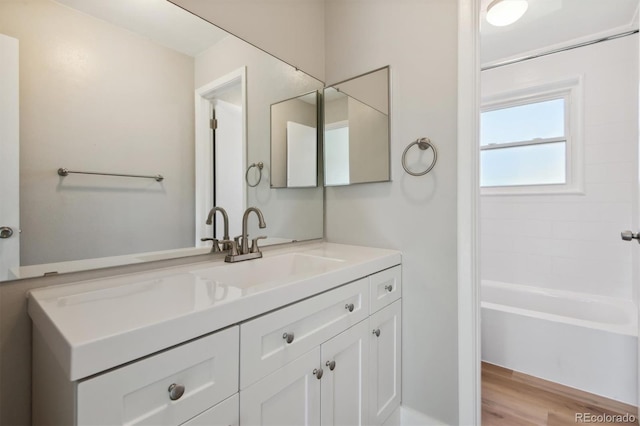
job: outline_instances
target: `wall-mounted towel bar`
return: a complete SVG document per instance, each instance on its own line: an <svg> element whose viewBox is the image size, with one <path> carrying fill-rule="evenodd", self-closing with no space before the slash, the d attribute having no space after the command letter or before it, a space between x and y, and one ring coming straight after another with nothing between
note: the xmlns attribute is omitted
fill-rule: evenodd
<svg viewBox="0 0 640 426"><path fill-rule="evenodd" d="M146 175L121 174L111 173L96 172L80 171L75 171L69 170L65 168L59 168L57 172L59 176L66 176L69 174L88 174L93 175L114 176L123 177L146 178L150 178L160 182L164 180L164 177L160 174L152 176Z"/></svg>
<svg viewBox="0 0 640 426"><path fill-rule="evenodd" d="M409 174L413 176L421 176L426 174L432 170L435 165L437 161L437 152L435 147L429 138L424 137L416 140L409 144L405 149L402 155L402 165L405 171ZM416 144L420 150L426 150L429 148L431 148L433 152L433 158L431 164L424 170L420 172L415 172L409 169L406 163L406 155L410 148Z"/></svg>
<svg viewBox="0 0 640 426"><path fill-rule="evenodd" d="M255 187L260 183L262 176L262 170L264 166L264 162L260 162L256 163L252 163L247 169L245 175L245 179L249 187ZM259 176L255 184L253 184L249 183L249 174L250 170L255 167L258 169L259 175Z"/></svg>

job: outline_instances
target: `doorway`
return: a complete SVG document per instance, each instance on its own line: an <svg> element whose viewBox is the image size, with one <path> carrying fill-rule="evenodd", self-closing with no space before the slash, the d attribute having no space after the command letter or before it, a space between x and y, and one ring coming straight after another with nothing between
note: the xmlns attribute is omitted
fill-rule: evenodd
<svg viewBox="0 0 640 426"><path fill-rule="evenodd" d="M637 20L628 19L639 9L637 0L622 1L618 6L629 9L623 14L595 2L529 2L529 8L520 20L506 27L489 26L481 12L479 184L479 245L481 341L481 359L492 366L584 392L630 407L637 404L637 278L634 274L634 247L620 240L619 232L637 224L638 130L638 45ZM482 395L494 408L483 412L485 416L505 414L496 409L500 404L493 386ZM545 28L545 33L532 40L532 27ZM542 417L561 414L552 407Z"/></svg>
<svg viewBox="0 0 640 426"><path fill-rule="evenodd" d="M210 238L212 233L222 229L222 217L217 215L213 230L205 224L209 210L215 206L224 207L230 217L241 217L246 207L246 183L244 179L246 166L246 71L244 67L217 79L196 90L196 231L195 246L205 246L200 238ZM238 221L230 221L230 235L239 235L241 231Z"/></svg>

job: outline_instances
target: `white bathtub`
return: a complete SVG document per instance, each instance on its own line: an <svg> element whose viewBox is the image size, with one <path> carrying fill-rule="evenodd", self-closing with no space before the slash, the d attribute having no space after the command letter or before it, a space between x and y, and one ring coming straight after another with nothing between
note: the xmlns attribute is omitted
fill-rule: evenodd
<svg viewBox="0 0 640 426"><path fill-rule="evenodd" d="M634 303L626 300L483 280L481 289L482 333L482 359L487 362L637 406L637 309Z"/></svg>

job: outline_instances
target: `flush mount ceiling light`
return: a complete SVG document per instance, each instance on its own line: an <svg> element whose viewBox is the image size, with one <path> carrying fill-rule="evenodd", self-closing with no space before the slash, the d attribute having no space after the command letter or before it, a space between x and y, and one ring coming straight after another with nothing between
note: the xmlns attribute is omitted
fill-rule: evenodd
<svg viewBox="0 0 640 426"><path fill-rule="evenodd" d="M528 7L528 0L494 0L488 5L486 18L489 24L496 26L506 26L515 22L523 16Z"/></svg>

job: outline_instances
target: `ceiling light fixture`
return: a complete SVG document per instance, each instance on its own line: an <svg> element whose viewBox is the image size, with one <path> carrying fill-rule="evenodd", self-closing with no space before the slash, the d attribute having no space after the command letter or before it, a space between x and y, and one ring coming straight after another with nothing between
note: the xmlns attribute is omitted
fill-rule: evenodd
<svg viewBox="0 0 640 426"><path fill-rule="evenodd" d="M512 24L522 17L528 8L528 0L494 0L488 5L486 18L489 24L496 26L506 26Z"/></svg>

